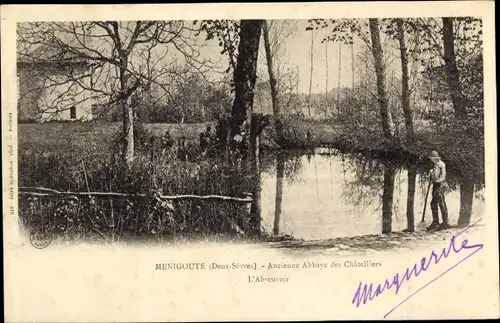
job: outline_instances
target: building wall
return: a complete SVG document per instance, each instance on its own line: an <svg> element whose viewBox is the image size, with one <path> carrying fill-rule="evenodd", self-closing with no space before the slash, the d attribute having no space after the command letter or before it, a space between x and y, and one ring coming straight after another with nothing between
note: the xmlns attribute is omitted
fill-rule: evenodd
<svg viewBox="0 0 500 323"><path fill-rule="evenodd" d="M67 76L68 70L64 70L58 66L53 66L47 65L34 65L18 67L18 82L19 86L18 97L18 120L23 121L34 121L43 122L53 120L72 120L71 111L75 106L76 114L76 120L84 121L92 119L91 98L91 92L83 87L77 82L69 81ZM86 87L90 87L90 77L79 80ZM75 74L86 72L82 69L79 69ZM75 66L70 68L76 70Z"/></svg>
<svg viewBox="0 0 500 323"><path fill-rule="evenodd" d="M18 68L17 74L18 82L18 121L38 121L41 117L38 111L38 104L37 102L42 93L43 75L30 68Z"/></svg>

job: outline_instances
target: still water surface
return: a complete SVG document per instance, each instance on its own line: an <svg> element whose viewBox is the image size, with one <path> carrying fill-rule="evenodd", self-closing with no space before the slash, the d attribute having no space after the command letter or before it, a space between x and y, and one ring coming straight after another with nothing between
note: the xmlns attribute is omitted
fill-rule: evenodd
<svg viewBox="0 0 500 323"><path fill-rule="evenodd" d="M279 158L274 155L266 156L268 166L262 167L261 182L261 206L262 226L266 232L292 235L296 238L311 240L371 234L380 234L382 230L382 199L384 188L384 163L374 160L339 153L333 150L317 149L314 154L297 153ZM400 166L395 169L392 215L392 231L400 231L407 227L406 210L408 183L408 170ZM420 169L416 179L414 210L416 224L421 220L428 183L428 178L421 174L426 170ZM457 223L460 207L460 188L452 186L446 196L446 200L451 225ZM472 213L472 222L483 215L484 208L483 189L474 194ZM429 194L425 220L429 225L432 218L430 206L431 194ZM276 197L282 196L281 203L276 204ZM281 172L284 177L278 176Z"/></svg>

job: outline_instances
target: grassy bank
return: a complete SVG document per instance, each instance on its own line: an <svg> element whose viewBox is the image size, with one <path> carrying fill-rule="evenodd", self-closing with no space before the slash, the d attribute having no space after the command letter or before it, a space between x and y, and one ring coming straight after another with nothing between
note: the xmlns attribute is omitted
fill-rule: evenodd
<svg viewBox="0 0 500 323"><path fill-rule="evenodd" d="M27 124L18 124L19 144L19 151L22 152L35 146L49 151L72 146L77 149L85 146L92 142L98 142L103 147L112 140L113 135L121 129L121 123L105 122L92 122L84 123L80 122L68 123L55 123ZM199 133L205 130L207 125L212 125L209 123L181 124L160 124L147 124L146 126L154 134L158 136L163 135L168 129L174 139L178 139L183 136L189 141L197 141Z"/></svg>
<svg viewBox="0 0 500 323"><path fill-rule="evenodd" d="M284 135L287 140L284 148L304 148L325 147L336 148L342 152L349 153L357 152L377 158L396 160L406 163L424 162L428 161L426 157L434 150L438 151L443 160L447 165L448 173L455 178L464 178L475 183L480 186L484 185L484 140L480 135L473 131L473 137L470 130L466 131L459 127L440 127L432 126L430 122L418 121L414 122L415 138L414 142L409 142L397 139L403 135L396 135L394 140L386 140L380 132L360 127L354 127L349 121L344 124L338 121L305 121L290 119L285 121L285 130ZM263 147L270 149L276 148L269 139L272 135L272 128L268 128L264 134ZM306 137L307 132L311 132L312 136L308 141Z"/></svg>
<svg viewBox="0 0 500 323"><path fill-rule="evenodd" d="M411 162L420 161L425 162L431 151L436 150L447 165L447 170L449 175L457 178L464 178L470 181L471 180L478 185L484 185L484 143L483 139L471 137L467 132L456 130L436 131L428 127L418 127L415 133L415 140L412 142L404 142L397 140L388 141L381 136L368 135L350 132L341 130L335 139L330 143L332 147L348 152L359 152L377 157L404 160Z"/></svg>
<svg viewBox="0 0 500 323"><path fill-rule="evenodd" d="M115 133L121 129L121 123L116 122L60 123L22 124L18 124L19 142L19 148L21 152L34 146L43 148L49 151L72 145L76 149L92 141L99 142L103 145L109 143ZM317 121L294 120L287 124L287 148L306 148L312 146L332 144L337 136L339 127L335 125ZM156 136L160 136L169 130L174 140L185 137L187 141L197 143L199 139L199 134L205 130L207 126L211 126L213 132L215 128L215 122L206 123L177 124L155 123L144 125ZM269 125L263 133L262 148L277 147L272 141L272 129ZM310 131L313 135L312 141L306 141L306 131Z"/></svg>
<svg viewBox="0 0 500 323"><path fill-rule="evenodd" d="M374 134L361 130L355 131L333 121L312 121L300 120L291 118L285 121L284 141L283 148L288 149L322 147L333 147L345 152L359 152L384 158L415 160L426 156L433 150L438 151L449 167L450 171L458 175L470 175L478 181L484 177L484 144L481 140L470 137L467 133L458 131L437 131L426 123L415 123L416 140L410 144L397 141L387 141L379 134ZM108 154L113 136L120 128L120 123L96 123L61 123L39 124L19 124L19 148L20 156L31 151L35 151L44 154L56 151L71 151L74 156L91 153L101 156ZM159 137L168 130L175 140L184 137L194 147L198 146L199 134L209 125L215 128L215 123L198 123L194 124L147 124L146 128ZM261 145L263 149L279 149L273 139L274 135L273 127L269 126L265 130L262 136ZM307 131L312 135L307 139Z"/></svg>
<svg viewBox="0 0 500 323"><path fill-rule="evenodd" d="M190 161L178 160L175 149L151 155L155 147L142 147L137 153L137 157L130 168L112 161L113 137L119 129L119 124L52 123L48 124L19 124L19 186L52 188L60 191L87 192L112 192L144 195L141 199L90 195L46 197L42 195L34 196L20 196L20 217L27 228L44 226L54 235L72 240L82 238L90 233L113 240L136 240L142 238L160 239L165 236L181 237L240 233L252 230L249 218L249 204L230 201L185 199L179 200L158 200L157 195L215 195L245 197L253 188L250 174L239 172L235 175L235 169L217 158L209 160L201 158ZM175 139L184 136L193 142L206 125L196 124L187 126L165 125L147 125L155 135L160 135L169 129Z"/></svg>

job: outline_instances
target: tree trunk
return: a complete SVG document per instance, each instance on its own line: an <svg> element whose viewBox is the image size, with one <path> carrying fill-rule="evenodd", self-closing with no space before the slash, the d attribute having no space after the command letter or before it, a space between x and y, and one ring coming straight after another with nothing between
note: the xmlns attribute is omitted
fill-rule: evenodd
<svg viewBox="0 0 500 323"><path fill-rule="evenodd" d="M251 146L251 152L252 156L251 161L251 173L253 177L253 183L250 185L253 185L253 200L251 204L251 214L250 221L252 228L252 235L255 236L260 235L261 231L261 188L260 169L259 146L259 137L258 135L250 139L255 141L253 143ZM254 135L255 131L252 131L251 137ZM251 126L255 127L254 125Z"/></svg>
<svg viewBox="0 0 500 323"><path fill-rule="evenodd" d="M364 88L363 95L363 103L366 108L367 104L367 99L369 82L370 78L369 69L369 64L367 55L364 54L363 56L365 59L365 70L363 82L363 90Z"/></svg>
<svg viewBox="0 0 500 323"><path fill-rule="evenodd" d="M380 112L382 129L385 137L388 139L392 139L392 133L389 119L388 106L388 97L386 87L386 70L383 58L383 50L381 45L378 19L370 18L369 22L372 44L372 54L374 58L375 67L377 82L377 88L379 107Z"/></svg>
<svg viewBox="0 0 500 323"><path fill-rule="evenodd" d="M280 109L278 99L277 82L274 73L273 66L273 62L269 37L269 25L265 19L263 22L263 33L267 64L270 83L273 112L273 114L275 121L275 129L277 141L281 144L282 138L282 126L280 120L279 121Z"/></svg>
<svg viewBox="0 0 500 323"><path fill-rule="evenodd" d="M252 117L250 133L250 142L249 157L251 172L253 179L252 184L254 200L251 205L251 221L254 235L260 235L261 231L261 187L260 154L260 137L263 130L271 122L269 117L259 113L260 114L253 114Z"/></svg>
<svg viewBox="0 0 500 323"><path fill-rule="evenodd" d="M241 154L247 153L244 150L249 148L249 136L254 97L254 90L256 79L258 52L263 20L242 20L240 27L240 38L236 68L234 72L235 90L235 97L232 108L231 129L231 141L234 143L233 150ZM237 135L241 136L241 141L236 141Z"/></svg>
<svg viewBox="0 0 500 323"><path fill-rule="evenodd" d="M262 32L263 20L242 20L240 26L240 40L238 50L238 55L234 74L235 90L235 97L232 108L231 123L231 139L233 153L236 153L237 159L252 160L251 169L254 180L252 184L253 198L254 200L251 205L250 216L250 222L252 229L252 234L256 235L260 234L260 176L258 150L258 140L253 145L250 138L255 131L252 131L252 118L254 94L254 90L257 74L257 65L260 37Z"/></svg>
<svg viewBox="0 0 500 323"><path fill-rule="evenodd" d="M133 107L131 103L131 95L128 90L129 90L128 77L127 77L125 68L120 68L119 72L120 74L120 102L122 110L123 124L123 160L127 165L131 165L133 161L135 153L134 140L134 118ZM122 58L122 65L126 67L127 65L127 60Z"/></svg>
<svg viewBox="0 0 500 323"><path fill-rule="evenodd" d="M329 75L328 60L328 42L325 42L325 117L328 117L329 108L328 93L328 79Z"/></svg>
<svg viewBox="0 0 500 323"><path fill-rule="evenodd" d="M341 76L341 72L342 50L342 45L343 44L339 43L339 65L338 80L336 104L337 106L337 113L340 114L340 92Z"/></svg>
<svg viewBox="0 0 500 323"><path fill-rule="evenodd" d="M384 174L384 187L382 201L383 204L382 209L382 233L390 233L392 230L392 217L393 199L395 176L395 170L393 166L388 164L389 165L385 165Z"/></svg>
<svg viewBox="0 0 500 323"><path fill-rule="evenodd" d="M352 76L352 89L354 89L355 85L355 67L354 44L354 38L351 44L351 58Z"/></svg>
<svg viewBox="0 0 500 323"><path fill-rule="evenodd" d="M413 165L408 168L408 174L407 209L407 213L406 211L407 219L407 230L412 232L415 231L414 208L414 202L416 186L417 166Z"/></svg>
<svg viewBox="0 0 500 323"><path fill-rule="evenodd" d="M421 115L421 119L424 119L424 115L425 117L428 111L431 111L433 103L433 81L431 78L429 81L430 90L429 99L428 105L426 110L424 107L424 110Z"/></svg>
<svg viewBox="0 0 500 323"><path fill-rule="evenodd" d="M129 165L133 162L135 156L134 133L134 114L133 107L131 103L130 96L125 100L127 115L128 123L127 121L128 126L126 138L127 138L126 145L126 160Z"/></svg>
<svg viewBox="0 0 500 323"><path fill-rule="evenodd" d="M405 122L407 138L411 143L414 139L414 130L412 117L412 113L410 105L409 77L408 68L408 53L406 45L403 22L402 18L396 20L397 26L397 33L400 49L401 56L402 76L402 106Z"/></svg>
<svg viewBox="0 0 500 323"><path fill-rule="evenodd" d="M457 66L454 45L453 18L446 18L442 17L443 25L443 34L444 56L445 66L448 86L451 93L452 102L455 114L458 118L465 118L466 116L465 98L462 91L459 73Z"/></svg>
<svg viewBox="0 0 500 323"><path fill-rule="evenodd" d="M313 49L314 41L314 31L312 31L311 34L311 40L310 59L310 81L309 88L308 107L309 117L311 117L312 99L312 89L313 69L313 59L314 47Z"/></svg>
<svg viewBox="0 0 500 323"><path fill-rule="evenodd" d="M299 70L299 66L297 66L296 69L297 76L296 77L296 85L295 83L297 97L298 97L300 92L299 87L299 81L300 77Z"/></svg>
<svg viewBox="0 0 500 323"><path fill-rule="evenodd" d="M276 186L275 212L274 225L273 231L274 235L279 235L279 228L281 212L282 208L283 190L284 169L284 165L285 161L283 153L278 152L277 157L277 163Z"/></svg>
<svg viewBox="0 0 500 323"><path fill-rule="evenodd" d="M471 218L474 193L474 184L472 180L468 178L462 178L460 185L460 209L458 222L458 226L466 226L470 225Z"/></svg>
<svg viewBox="0 0 500 323"><path fill-rule="evenodd" d="M251 171L253 178L253 192L252 196L253 200L251 203L250 215L251 235L253 236L257 236L261 234L261 191L260 168L260 164L258 156L252 160Z"/></svg>

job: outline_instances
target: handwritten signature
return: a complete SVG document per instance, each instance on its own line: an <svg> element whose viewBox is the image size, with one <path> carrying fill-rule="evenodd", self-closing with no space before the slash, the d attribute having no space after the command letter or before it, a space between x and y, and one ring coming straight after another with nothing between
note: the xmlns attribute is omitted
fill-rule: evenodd
<svg viewBox="0 0 500 323"><path fill-rule="evenodd" d="M360 282L358 287L352 300L352 304L355 304L358 308L361 304L365 304L382 294L385 290L393 289L397 295L405 280L408 281L413 277L417 277L423 272L427 271L431 264L438 264L443 258L447 258L452 251L457 254L466 248L473 251L432 280L410 295L384 315L385 318L412 297L453 269L470 257L482 249L484 245L479 243L471 245L467 239L463 240L460 247L457 247L456 242L457 237L471 228L483 219L479 219L474 223L450 238L448 246L442 249L439 254L433 250L428 258L424 257L417 263L406 269L402 277L398 273L394 274L391 280L386 279L384 283L376 285L374 290L373 283L368 284Z"/></svg>

